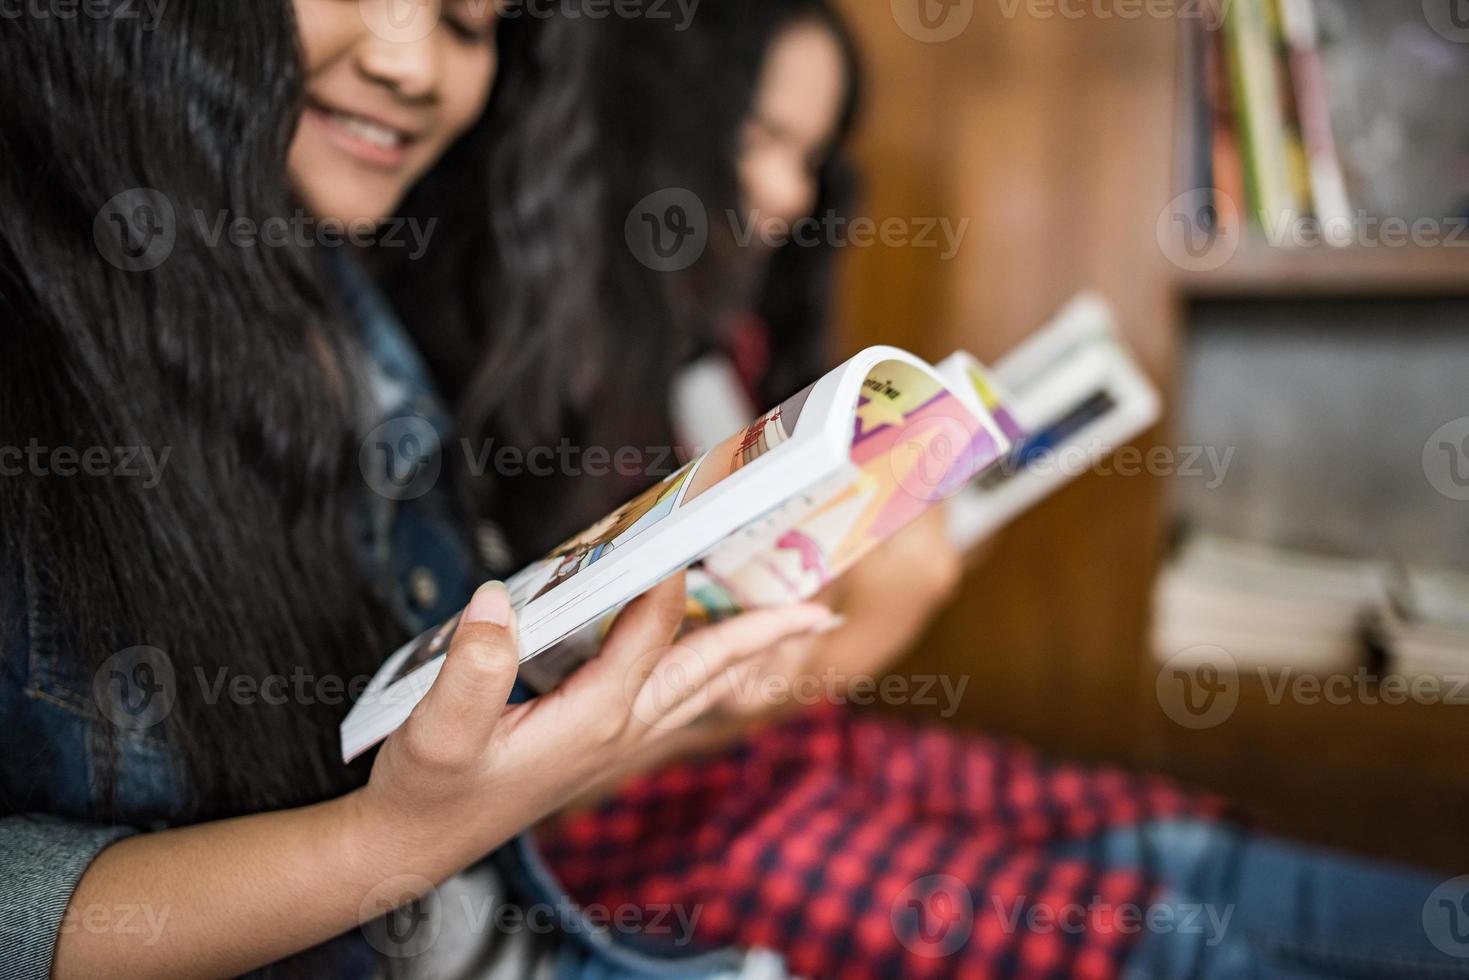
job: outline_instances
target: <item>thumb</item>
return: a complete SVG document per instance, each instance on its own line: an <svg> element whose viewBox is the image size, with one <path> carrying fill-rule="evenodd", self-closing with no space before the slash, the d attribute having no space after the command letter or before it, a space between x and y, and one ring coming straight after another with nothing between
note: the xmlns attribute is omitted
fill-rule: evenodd
<svg viewBox="0 0 1469 980"><path fill-rule="evenodd" d="M440 672L410 718L427 744L458 745L468 750L482 750L505 706L518 671L518 642L516 620L507 588L497 581L481 585L461 614Z"/></svg>

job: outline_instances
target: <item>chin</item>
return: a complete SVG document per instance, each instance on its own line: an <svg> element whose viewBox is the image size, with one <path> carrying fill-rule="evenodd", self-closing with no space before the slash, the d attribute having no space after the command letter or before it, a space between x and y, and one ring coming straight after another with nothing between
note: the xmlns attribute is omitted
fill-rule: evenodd
<svg viewBox="0 0 1469 980"><path fill-rule="evenodd" d="M361 225L365 223L377 224L381 222L391 213L393 202L385 202L328 196L317 203L315 198L307 198L312 201L311 210L318 220L339 222L347 226Z"/></svg>
<svg viewBox="0 0 1469 980"><path fill-rule="evenodd" d="M360 224L364 222L379 223L391 215L402 198L397 192L389 193L385 190L353 187L352 182L345 177L334 182L317 174L313 180L297 181L296 185L302 201L311 214L319 221L329 220L347 225Z"/></svg>

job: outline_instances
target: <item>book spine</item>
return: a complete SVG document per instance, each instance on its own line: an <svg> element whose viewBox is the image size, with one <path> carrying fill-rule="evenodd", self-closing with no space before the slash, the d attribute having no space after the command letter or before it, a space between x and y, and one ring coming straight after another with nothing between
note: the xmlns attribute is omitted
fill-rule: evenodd
<svg viewBox="0 0 1469 980"><path fill-rule="evenodd" d="M1309 214L1312 210L1312 192L1292 68L1291 49L1285 29L1282 0L1266 0L1269 20L1272 50L1277 71L1278 88L1277 92L1293 207L1297 214Z"/></svg>
<svg viewBox="0 0 1469 980"><path fill-rule="evenodd" d="M1250 222L1268 231L1291 219L1295 207L1279 97L1280 85L1269 26L1267 0L1234 0L1228 5L1225 26L1225 39L1241 143Z"/></svg>
<svg viewBox="0 0 1469 980"><path fill-rule="evenodd" d="M1234 226L1242 220L1248 205L1227 56L1221 31L1215 30L1208 33L1204 62L1207 86L1211 185L1214 190L1219 233L1228 233L1241 230Z"/></svg>
<svg viewBox="0 0 1469 980"><path fill-rule="evenodd" d="M1283 24L1289 47L1291 70L1307 161L1314 213L1324 228L1344 227L1352 221L1351 206L1333 133L1325 73L1319 49L1319 34L1311 0L1280 0ZM1330 243L1337 240L1329 232L1324 239Z"/></svg>
<svg viewBox="0 0 1469 980"><path fill-rule="evenodd" d="M1179 77L1179 108L1176 132L1180 139L1175 148L1175 164L1174 186L1176 192L1213 188L1212 157L1212 103L1210 90L1211 78L1208 63L1210 56L1211 38L1202 23L1180 20L1181 50Z"/></svg>

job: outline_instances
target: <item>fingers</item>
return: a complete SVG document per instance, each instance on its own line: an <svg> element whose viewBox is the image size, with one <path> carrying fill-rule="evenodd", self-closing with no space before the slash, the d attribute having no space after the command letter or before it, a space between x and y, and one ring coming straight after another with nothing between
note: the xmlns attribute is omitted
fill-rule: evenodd
<svg viewBox="0 0 1469 980"><path fill-rule="evenodd" d="M618 616L603 641L599 655L593 662L599 670L625 678L630 674L636 675L627 682L633 684L639 684L657 658L645 656L651 651L663 649L673 642L683 621L687 602L687 595L684 574L680 572L641 595L626 606Z"/></svg>
<svg viewBox="0 0 1469 980"><path fill-rule="evenodd" d="M741 666L768 655L785 639L812 634L833 620L831 610L815 603L745 613L724 622L689 633L672 646L645 657L639 666L645 671L638 685L627 684L633 715L644 724L656 728L677 728L696 720L728 693L724 688L738 683ZM755 675L763 673L755 666Z"/></svg>
<svg viewBox="0 0 1469 980"><path fill-rule="evenodd" d="M581 748L615 741L626 730L631 696L624 696L626 691L635 691L650 668L667 651L682 623L688 597L682 571L629 602L620 612L604 638L596 656L573 672L550 694L513 710L507 717L506 731L518 733L529 724L540 734L528 739L512 734L511 741L551 744L567 739Z"/></svg>
<svg viewBox="0 0 1469 980"><path fill-rule="evenodd" d="M717 624L691 632L680 640L680 645L695 649L708 663L712 675L751 654L765 650L786 638L822 629L837 620L829 607L815 603L803 603L798 605L747 612Z"/></svg>
<svg viewBox="0 0 1469 980"><path fill-rule="evenodd" d="M507 702L518 669L518 645L515 618L508 592L501 582L491 582L479 587L462 614L438 677L409 719L408 725L416 727L413 740L445 750L452 744L473 752L483 748Z"/></svg>

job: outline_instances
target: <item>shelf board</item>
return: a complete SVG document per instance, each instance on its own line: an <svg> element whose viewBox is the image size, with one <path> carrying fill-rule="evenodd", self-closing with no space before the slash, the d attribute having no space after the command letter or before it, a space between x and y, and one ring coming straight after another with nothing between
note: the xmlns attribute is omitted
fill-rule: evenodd
<svg viewBox="0 0 1469 980"><path fill-rule="evenodd" d="M1181 287L1188 298L1314 298L1415 295L1469 296L1469 241L1462 246L1416 247L1275 247L1247 242L1219 269L1181 274Z"/></svg>

